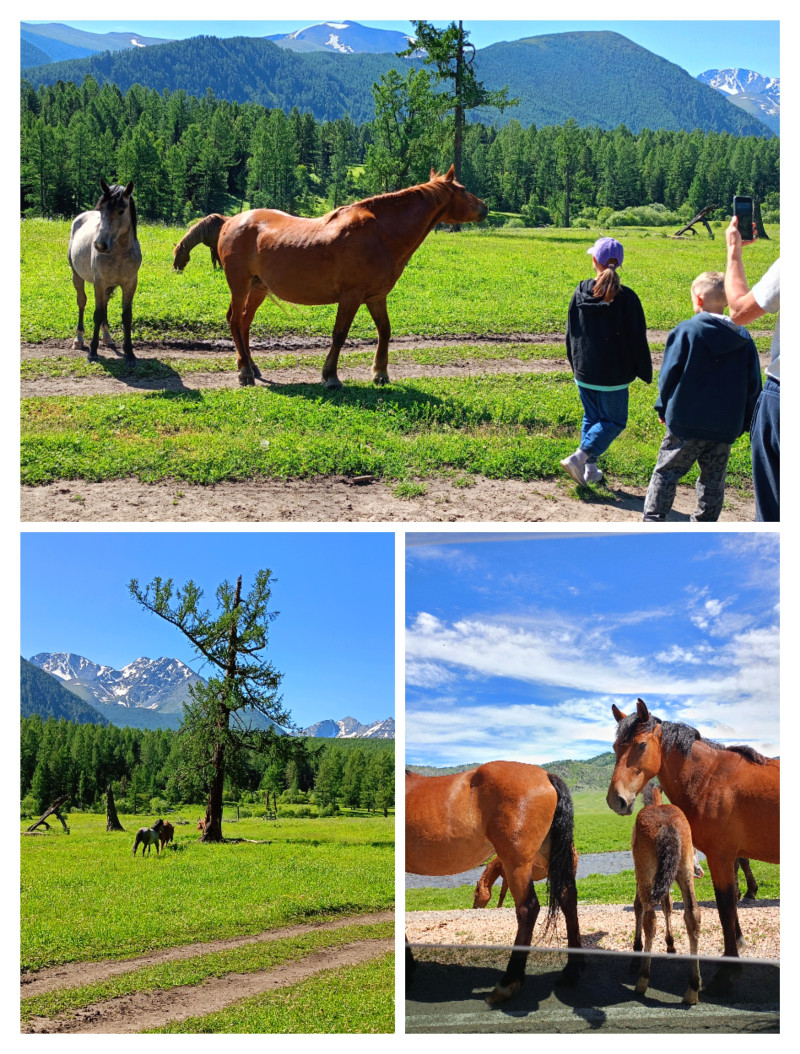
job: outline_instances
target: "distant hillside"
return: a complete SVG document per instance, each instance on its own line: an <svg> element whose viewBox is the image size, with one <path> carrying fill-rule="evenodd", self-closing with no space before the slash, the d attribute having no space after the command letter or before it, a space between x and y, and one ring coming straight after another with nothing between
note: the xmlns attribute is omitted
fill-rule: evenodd
<svg viewBox="0 0 800 1054"><path fill-rule="evenodd" d="M540 766L545 770L561 777L572 791L607 789L610 782L615 762L614 752L605 752L586 761L574 760L556 761ZM479 762L459 766L441 767L410 765L406 766L409 771L426 776L435 776L467 771L476 767Z"/></svg>
<svg viewBox="0 0 800 1054"><path fill-rule="evenodd" d="M28 717L38 713L44 720L51 716L57 720L63 719L80 724L108 725L109 721L95 709L64 687L56 678L20 656L20 707L21 717Z"/></svg>
<svg viewBox="0 0 800 1054"><path fill-rule="evenodd" d="M596 125L608 130L624 124L635 133L644 128L727 132L738 135L770 136L767 126L729 101L725 95L691 77L687 72L614 32L573 32L499 43L478 51L475 69L488 88L509 87L509 95L522 101L501 115L496 110L472 111L472 118L501 125L514 118L527 126L561 124L572 116L580 126ZM253 101L274 109L309 111L319 120L334 120L347 113L358 125L375 117L372 84L392 67L404 71L421 60L399 59L390 54L337 54L289 51L268 40L242 37L223 40L202 36L187 40L102 54L30 68L23 76L35 86L52 84L58 80L81 82L88 74L102 84L110 81L126 92L134 82L160 92L181 90L202 98L209 89L219 98L241 102ZM603 91L598 91L596 70L602 70Z"/></svg>
<svg viewBox="0 0 800 1054"><path fill-rule="evenodd" d="M144 47L153 44L166 42L166 38L153 38L141 36L131 31L122 31L103 34L86 31L58 23L39 24L22 22L20 28L22 68L41 63L76 59L102 52Z"/></svg>

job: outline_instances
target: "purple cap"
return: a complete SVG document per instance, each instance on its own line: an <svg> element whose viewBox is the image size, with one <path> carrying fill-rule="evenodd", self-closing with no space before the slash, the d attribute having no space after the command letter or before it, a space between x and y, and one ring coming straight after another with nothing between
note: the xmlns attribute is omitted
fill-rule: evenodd
<svg viewBox="0 0 800 1054"><path fill-rule="evenodd" d="M595 243L587 252L593 256L599 264L605 266L611 258L616 258L620 266L623 262L624 250L620 242L615 239L608 237L600 237Z"/></svg>

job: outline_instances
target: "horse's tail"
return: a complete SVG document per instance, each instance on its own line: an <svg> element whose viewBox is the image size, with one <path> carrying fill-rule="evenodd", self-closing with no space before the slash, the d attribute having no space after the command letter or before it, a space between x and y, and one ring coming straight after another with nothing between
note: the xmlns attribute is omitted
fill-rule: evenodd
<svg viewBox="0 0 800 1054"><path fill-rule="evenodd" d="M681 856L681 837L676 827L671 824L666 824L660 828L655 837L655 847L657 859L656 871L653 882L652 897L654 902L658 902L666 896L676 878Z"/></svg>
<svg viewBox="0 0 800 1054"><path fill-rule="evenodd" d="M219 262L217 249L220 230L229 217L219 214L212 214L200 219L194 224L175 247L173 251L173 268L178 271L182 271L188 263L191 251L199 244L207 245L211 251L212 265L216 267Z"/></svg>
<svg viewBox="0 0 800 1054"><path fill-rule="evenodd" d="M550 849L548 865L548 912L545 927L545 934L555 925L561 898L570 889L575 890L575 880L573 846L574 813L572 800L568 787L561 778L549 772L548 777L557 795L556 807L550 830Z"/></svg>
<svg viewBox="0 0 800 1054"><path fill-rule="evenodd" d="M141 831L138 831L136 835L135 840L133 847L133 854L135 857L137 849L139 845L142 840ZM144 853L144 846L143 851Z"/></svg>

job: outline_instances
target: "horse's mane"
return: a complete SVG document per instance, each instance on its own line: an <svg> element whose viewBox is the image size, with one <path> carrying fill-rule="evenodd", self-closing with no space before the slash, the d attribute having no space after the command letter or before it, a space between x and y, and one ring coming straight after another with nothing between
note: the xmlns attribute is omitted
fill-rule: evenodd
<svg viewBox="0 0 800 1054"><path fill-rule="evenodd" d="M418 194L437 205L445 201L447 193L446 187L455 185L451 182L445 180L444 176L436 175L428 182L373 196L345 206L341 206L329 214L325 218L329 220L338 215L345 209L364 207L368 208L401 206L411 194Z"/></svg>
<svg viewBox="0 0 800 1054"><path fill-rule="evenodd" d="M688 757L695 742L700 742L714 750L726 750L740 755L752 763L762 765L767 764L767 759L753 748L746 745L725 746L715 741L704 738L694 727L681 723L664 721L650 714L646 721L642 721L636 712L619 722L615 739L615 746L623 747L628 745L636 735L642 732L651 732L660 724L662 732L662 748L667 753L676 748L684 757Z"/></svg>
<svg viewBox="0 0 800 1054"><path fill-rule="evenodd" d="M95 207L95 212L100 210L104 200L113 204L119 204L121 199L124 199L125 187L118 185L111 185L108 189L108 194L104 193L99 199ZM130 211L132 231L135 240L137 237L137 219L135 203L132 194L128 199Z"/></svg>
<svg viewBox="0 0 800 1054"><path fill-rule="evenodd" d="M221 228L228 217L220 214L211 214L202 218L193 224L178 244L192 250L200 242L207 245L216 245Z"/></svg>

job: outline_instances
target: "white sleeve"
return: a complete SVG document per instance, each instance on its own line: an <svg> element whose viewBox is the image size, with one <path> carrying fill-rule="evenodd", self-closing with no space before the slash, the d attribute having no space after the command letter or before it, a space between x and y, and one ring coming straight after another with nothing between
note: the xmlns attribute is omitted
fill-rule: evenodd
<svg viewBox="0 0 800 1054"><path fill-rule="evenodd" d="M777 313L780 309L780 259L778 259L771 266L762 278L756 284L752 290L755 299L759 306L767 313Z"/></svg>

